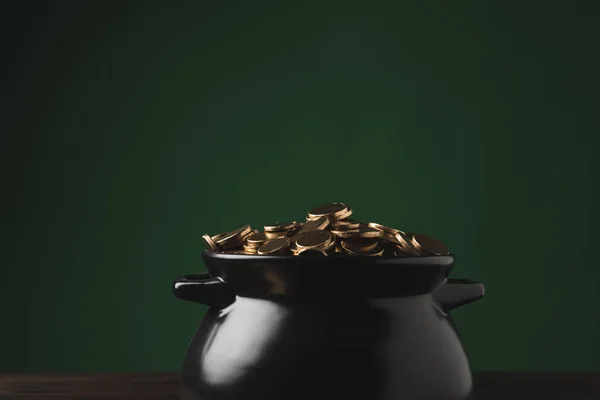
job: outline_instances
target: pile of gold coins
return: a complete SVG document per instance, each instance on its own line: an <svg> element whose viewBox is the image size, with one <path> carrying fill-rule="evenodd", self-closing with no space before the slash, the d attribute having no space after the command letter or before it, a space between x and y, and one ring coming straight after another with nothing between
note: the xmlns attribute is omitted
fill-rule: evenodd
<svg viewBox="0 0 600 400"><path fill-rule="evenodd" d="M237 229L212 236L206 234L202 237L209 251L233 254L260 255L300 255L313 254L327 256L335 255L368 256L393 256L402 257L444 255L450 253L445 245L433 237L420 233L408 233L373 222L365 223L349 218L352 214L351 207L343 203L332 203L313 208L309 211L305 222L277 222L271 225L265 225L263 231L255 230L248 224Z"/></svg>

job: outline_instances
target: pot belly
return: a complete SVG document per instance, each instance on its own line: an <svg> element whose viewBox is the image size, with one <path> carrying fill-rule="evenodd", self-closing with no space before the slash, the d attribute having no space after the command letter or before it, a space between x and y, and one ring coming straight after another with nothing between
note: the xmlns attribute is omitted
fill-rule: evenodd
<svg viewBox="0 0 600 400"><path fill-rule="evenodd" d="M390 333L382 347L387 352L382 361L385 365L387 399L449 399L457 400L470 398L472 390L472 378L469 361L458 336L449 320L434 307L430 296L420 296L407 299L382 301L382 308L389 310L390 320Z"/></svg>
<svg viewBox="0 0 600 400"><path fill-rule="evenodd" d="M234 304L222 312L212 309L205 316L189 346L182 374L182 400L260 399L265 400L274 399L340 398L351 399L464 399L470 391L471 377L467 360L461 345L450 324L433 310L426 299L413 298L412 303L401 300L368 304L364 302L320 305L284 304L263 300L239 298Z"/></svg>

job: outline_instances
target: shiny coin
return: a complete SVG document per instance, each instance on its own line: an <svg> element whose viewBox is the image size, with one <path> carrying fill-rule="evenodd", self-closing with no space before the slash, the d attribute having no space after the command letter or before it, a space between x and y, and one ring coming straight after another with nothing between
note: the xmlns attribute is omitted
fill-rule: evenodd
<svg viewBox="0 0 600 400"><path fill-rule="evenodd" d="M349 217L352 213L351 208L343 203L331 203L316 207L310 210L308 216L310 220L323 216L327 217L332 220L340 220Z"/></svg>
<svg viewBox="0 0 600 400"><path fill-rule="evenodd" d="M202 238L208 246L207 249L214 251L217 251L218 249L217 245L211 237L210 235L206 234L205 233L202 237Z"/></svg>
<svg viewBox="0 0 600 400"><path fill-rule="evenodd" d="M204 235L203 239L208 251L223 252L234 254L263 254L284 255L289 254L300 255L310 251L314 254L327 254L339 257L354 255L405 257L449 254L448 248L436 239L424 234L405 232L376 222L364 223L351 219L352 209L344 203L330 203L313 208L308 214L305 222L277 222L264 226L264 232L253 230L247 225L230 232L225 232L214 236Z"/></svg>
<svg viewBox="0 0 600 400"><path fill-rule="evenodd" d="M324 246L320 247L321 250L332 251L336 250L335 249L336 240L335 235L331 234L333 238L333 240L325 244Z"/></svg>
<svg viewBox="0 0 600 400"><path fill-rule="evenodd" d="M300 251L297 246L296 246L294 242L291 242L290 246L288 248L291 253L295 255L298 255Z"/></svg>
<svg viewBox="0 0 600 400"><path fill-rule="evenodd" d="M233 231L229 231L217 234L217 235L212 236L212 239L216 242L222 241L223 240L227 240L229 237L234 236L237 238L246 236L254 232L259 232L258 230L254 230L249 226L251 225L244 225L244 226Z"/></svg>
<svg viewBox="0 0 600 400"><path fill-rule="evenodd" d="M290 241L288 237L282 237L273 239L267 241L258 248L257 253L261 255L276 254L285 250L289 247Z"/></svg>
<svg viewBox="0 0 600 400"><path fill-rule="evenodd" d="M449 253L448 249L443 243L436 239L432 237L425 234L419 233L415 233L412 237L411 242L415 248L422 252L431 254L436 255L444 255Z"/></svg>
<svg viewBox="0 0 600 400"><path fill-rule="evenodd" d="M246 237L246 241L248 245L252 247L257 248L264 243L269 239L266 235L265 232L254 232Z"/></svg>
<svg viewBox="0 0 600 400"><path fill-rule="evenodd" d="M383 233L379 230L366 226L361 226L357 229L337 230L332 229L331 232L335 234L336 236L344 238L354 237L367 238L374 238L381 237Z"/></svg>
<svg viewBox="0 0 600 400"><path fill-rule="evenodd" d="M267 239L273 239L279 237L283 237L288 236L289 232L288 231L284 231L268 232L265 231L264 233Z"/></svg>
<svg viewBox="0 0 600 400"><path fill-rule="evenodd" d="M384 254L384 250L386 250L381 246L380 246L366 253L364 253L364 255L371 256L381 256Z"/></svg>
<svg viewBox="0 0 600 400"><path fill-rule="evenodd" d="M220 234L213 238L213 239L219 247L228 248L237 247L242 243L245 236L252 232L252 228L248 224L241 227L230 232Z"/></svg>
<svg viewBox="0 0 600 400"><path fill-rule="evenodd" d="M257 252L257 247L253 247L253 246L246 243L243 244L243 249L244 253L249 254L256 254Z"/></svg>
<svg viewBox="0 0 600 400"><path fill-rule="evenodd" d="M251 235L260 233L260 231L256 229L254 229L248 233L244 235L240 238L242 242L242 243L246 241Z"/></svg>
<svg viewBox="0 0 600 400"><path fill-rule="evenodd" d="M390 235L382 231L383 235L379 238L384 242L386 242L395 245L401 245L401 243L396 239L395 235Z"/></svg>
<svg viewBox="0 0 600 400"><path fill-rule="evenodd" d="M218 241L224 238L230 234L230 232L223 232L211 237L214 242Z"/></svg>
<svg viewBox="0 0 600 400"><path fill-rule="evenodd" d="M223 250L224 253L229 254L238 254L245 255L256 254L254 253L249 253L242 249L230 249L226 250Z"/></svg>
<svg viewBox="0 0 600 400"><path fill-rule="evenodd" d="M300 249L319 248L323 249L329 247L335 241L335 237L331 232L323 230L315 230L302 233L298 237L295 241L296 246Z"/></svg>
<svg viewBox="0 0 600 400"><path fill-rule="evenodd" d="M343 250L349 254L354 255L355 255L359 254L363 252L359 247L353 246L352 241L348 239L345 239L340 242L340 244Z"/></svg>
<svg viewBox="0 0 600 400"><path fill-rule="evenodd" d="M412 253L414 255L419 255L420 253L418 249L413 245L410 237L406 234L402 232L398 232L394 237L398 244L402 247L408 252Z"/></svg>
<svg viewBox="0 0 600 400"><path fill-rule="evenodd" d="M349 229L358 229L361 225L362 224L358 221L353 220L349 219L343 219L345 220L333 221L331 222L330 226L334 229L340 230Z"/></svg>
<svg viewBox="0 0 600 400"><path fill-rule="evenodd" d="M301 226L298 230L295 235L297 237L301 233L314 230L321 230L326 228L329 224L329 220L326 216L322 216L310 221L308 221Z"/></svg>
<svg viewBox="0 0 600 400"><path fill-rule="evenodd" d="M289 231L295 229L297 225L297 222L289 222L282 223L278 220L275 224L271 225L265 225L264 227L264 231L267 232L272 232Z"/></svg>
<svg viewBox="0 0 600 400"><path fill-rule="evenodd" d="M321 256L328 256L328 253L324 250L317 248L311 248L307 249L304 249L299 252L295 255L302 256L314 256L312 255Z"/></svg>
<svg viewBox="0 0 600 400"><path fill-rule="evenodd" d="M352 236L356 236L360 233L360 229L350 229L346 230L332 229L331 232L338 237L343 238L351 237Z"/></svg>
<svg viewBox="0 0 600 400"><path fill-rule="evenodd" d="M385 248L382 246L375 240L376 243L375 246L368 250L364 250L357 246L353 241L354 240L344 239L341 243L343 250L347 253L351 255L379 256L383 254Z"/></svg>
<svg viewBox="0 0 600 400"><path fill-rule="evenodd" d="M369 238L362 238L349 238L342 240L341 245L345 250L350 250L355 253L368 252L374 249L378 246L379 242L377 239Z"/></svg>
<svg viewBox="0 0 600 400"><path fill-rule="evenodd" d="M397 229L388 227L378 223L372 222L368 223L369 227L380 230L392 236L402 231Z"/></svg>

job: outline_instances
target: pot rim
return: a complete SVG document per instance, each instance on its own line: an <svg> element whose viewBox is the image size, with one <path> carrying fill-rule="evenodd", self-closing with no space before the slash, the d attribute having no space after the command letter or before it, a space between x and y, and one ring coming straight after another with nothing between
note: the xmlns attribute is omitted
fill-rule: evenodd
<svg viewBox="0 0 600 400"><path fill-rule="evenodd" d="M413 295L431 292L450 274L456 257L452 254L440 256L390 257L351 256L341 255L324 256L316 254L301 256L284 256L229 254L204 251L202 257L207 268L213 278L218 278L227 283L239 296L260 298L276 296L289 296L356 295L372 297L385 297Z"/></svg>

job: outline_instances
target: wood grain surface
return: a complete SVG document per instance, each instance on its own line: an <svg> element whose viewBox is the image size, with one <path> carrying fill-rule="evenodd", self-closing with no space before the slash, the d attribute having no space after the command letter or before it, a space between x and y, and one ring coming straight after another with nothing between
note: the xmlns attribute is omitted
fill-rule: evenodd
<svg viewBox="0 0 600 400"><path fill-rule="evenodd" d="M27 399L36 400L50 399L57 400L179 400L179 375L175 373L151 373L37 374L0 374L0 399L23 400ZM531 399L558 400L600 400L600 373L537 373L531 372L521 373L481 372L475 374L475 399L482 400Z"/></svg>

